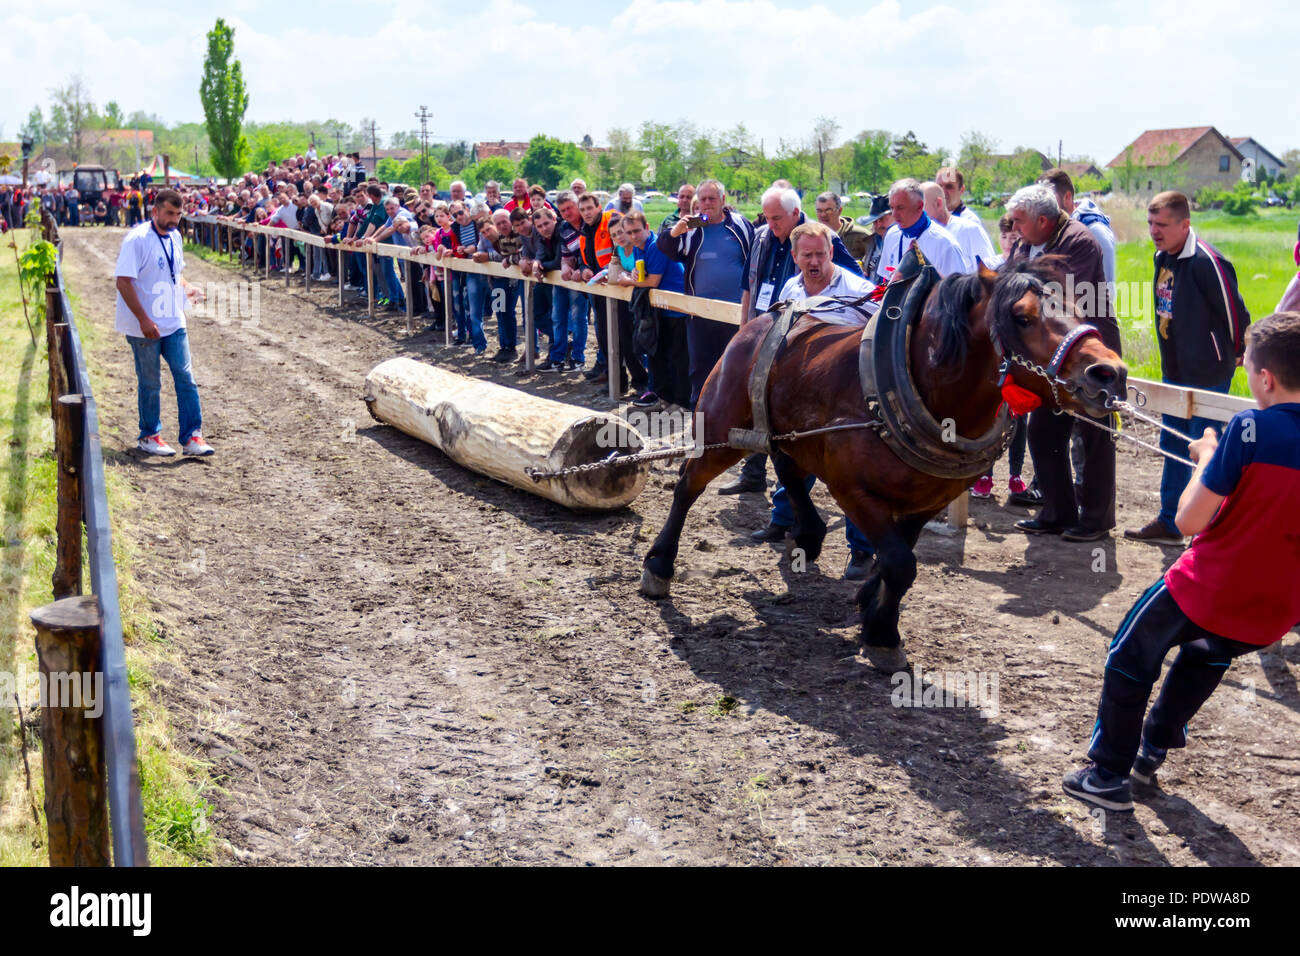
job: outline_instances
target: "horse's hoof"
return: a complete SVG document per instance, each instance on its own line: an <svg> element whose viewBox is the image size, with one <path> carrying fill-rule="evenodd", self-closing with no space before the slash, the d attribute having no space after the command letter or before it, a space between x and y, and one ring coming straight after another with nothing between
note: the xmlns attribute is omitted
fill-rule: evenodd
<svg viewBox="0 0 1300 956"><path fill-rule="evenodd" d="M653 574L648 568L644 568L640 583L640 592L647 597L660 598L667 596L670 589L670 580Z"/></svg>
<svg viewBox="0 0 1300 956"><path fill-rule="evenodd" d="M910 669L902 643L897 646L888 648L866 645L861 646L861 654L874 669L883 673L891 674Z"/></svg>

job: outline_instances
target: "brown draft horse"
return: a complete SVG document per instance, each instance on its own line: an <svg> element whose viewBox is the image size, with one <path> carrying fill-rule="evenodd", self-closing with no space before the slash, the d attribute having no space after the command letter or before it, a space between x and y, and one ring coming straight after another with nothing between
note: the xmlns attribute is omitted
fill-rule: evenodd
<svg viewBox="0 0 1300 956"><path fill-rule="evenodd" d="M952 419L960 436L980 436L993 426L1002 400L995 338L1012 358L1011 380L1038 395L1044 406L1105 415L1107 397L1126 398L1127 371L1123 362L1094 335L1079 338L1058 371L1058 387L1020 362L1047 368L1059 345L1080 322L1073 303L1050 302L1062 279L1053 256L1039 259L942 279L929 294L910 342L910 369L920 397L937 420ZM898 627L899 602L916 578L915 544L924 525L967 488L968 480L932 476L905 465L872 429L828 433L780 443L772 457L777 475L788 491L796 520L790 534L809 562L818 557L827 528L803 487L808 473L822 479L840 508L870 539L877 551L873 568L857 593L863 650L876 666L890 671L905 664ZM788 340L769 376L769 415L773 434L815 429L832 423L869 421L858 373L859 328L818 323ZM735 335L703 387L696 410L702 412L704 444L726 442L729 429L753 427L748 384L758 348L773 320L769 314L749 322ZM687 511L713 479L747 453L729 447L709 450L683 464L668 519L645 558L640 590L649 597L667 596Z"/></svg>

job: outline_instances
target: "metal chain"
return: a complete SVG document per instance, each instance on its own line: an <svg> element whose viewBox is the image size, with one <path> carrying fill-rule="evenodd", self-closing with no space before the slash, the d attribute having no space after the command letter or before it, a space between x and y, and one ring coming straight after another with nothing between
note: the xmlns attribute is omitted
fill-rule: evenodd
<svg viewBox="0 0 1300 956"><path fill-rule="evenodd" d="M620 456L615 451L601 461L572 466L554 471L546 471L530 468L524 472L536 482L546 479L588 472L611 467L618 467L671 458L688 456L697 451L697 445L690 445ZM878 419L866 422L842 424L804 431L794 431L771 437L771 442L791 441L824 433L875 427L883 425ZM717 442L698 447L700 453L730 446L729 442Z"/></svg>
<svg viewBox="0 0 1300 956"><path fill-rule="evenodd" d="M1067 410L1066 413L1082 421L1109 432L1113 435L1121 437L1175 461L1194 468L1195 464L1189 460L1160 448L1134 436L1125 431L1120 431L1102 423L1088 416ZM1128 403L1115 403L1116 406Z"/></svg>
<svg viewBox="0 0 1300 956"><path fill-rule="evenodd" d="M1145 422L1155 425L1159 428L1172 434L1190 444L1195 439L1168 425L1162 421L1140 411L1134 406L1126 401L1114 401L1109 406L1115 409L1124 411Z"/></svg>

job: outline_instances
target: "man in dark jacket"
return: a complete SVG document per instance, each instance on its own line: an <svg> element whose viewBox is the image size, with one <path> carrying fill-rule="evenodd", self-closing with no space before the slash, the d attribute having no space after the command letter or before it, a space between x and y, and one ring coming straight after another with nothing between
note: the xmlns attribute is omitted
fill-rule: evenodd
<svg viewBox="0 0 1300 956"><path fill-rule="evenodd" d="M1148 205L1148 230L1155 244L1154 281L1156 332L1162 363L1162 378L1166 383L1226 393L1244 353L1244 336L1251 319L1239 292L1234 267L1191 229L1188 197L1174 190L1157 194ZM1184 541L1174 522L1179 499L1191 476L1191 468L1166 457L1160 487L1161 506L1159 515L1141 528L1126 530L1125 537L1153 543L1181 546ZM1219 430L1219 423L1197 417L1187 419L1164 414L1164 424L1199 439L1208 426ZM1162 429L1159 444L1164 451L1188 458L1188 442Z"/></svg>
<svg viewBox="0 0 1300 956"><path fill-rule="evenodd" d="M1017 522L1015 528L1027 534L1058 534L1070 541L1093 541L1107 536L1115 524L1115 446L1111 435L1099 428L1079 423L1083 455L1077 500L1068 447L1074 419L1042 407L1029 415L1028 443L1044 505L1038 517ZM1008 257L1012 260L1048 255L1061 256L1063 279L1084 321L1097 327L1104 344L1118 354L1122 350L1119 330L1103 268L1101 248L1089 229L1062 211L1052 190L1040 184L1023 188L1008 199L1007 208L1020 236ZM1112 425L1110 415L1097 421Z"/></svg>

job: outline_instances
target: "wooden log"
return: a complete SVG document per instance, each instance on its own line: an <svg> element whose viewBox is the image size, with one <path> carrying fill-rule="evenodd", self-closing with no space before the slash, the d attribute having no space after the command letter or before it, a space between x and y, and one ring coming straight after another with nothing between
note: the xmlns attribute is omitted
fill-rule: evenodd
<svg viewBox="0 0 1300 956"><path fill-rule="evenodd" d="M612 510L625 506L639 495L647 479L648 463L610 467L534 482L527 469L550 471L603 460L616 450L636 451L645 447L642 435L617 416L546 399L404 358L395 358L376 366L366 378L365 399L374 418L433 445L464 467L576 510Z"/></svg>
<svg viewBox="0 0 1300 956"><path fill-rule="evenodd" d="M105 753L101 718L104 682L99 670L101 620L97 597L69 597L31 611L42 683L47 690L41 717L45 802L51 866L110 866Z"/></svg>

